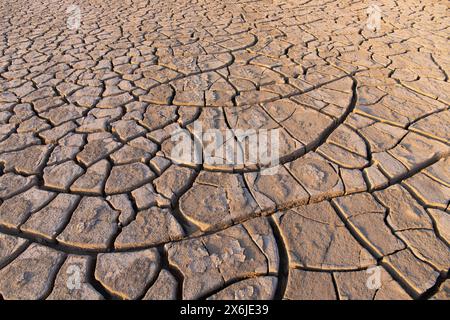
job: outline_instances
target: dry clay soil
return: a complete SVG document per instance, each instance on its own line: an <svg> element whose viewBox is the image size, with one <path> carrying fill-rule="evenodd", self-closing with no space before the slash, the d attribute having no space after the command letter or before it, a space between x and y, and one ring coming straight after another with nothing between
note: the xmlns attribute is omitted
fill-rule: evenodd
<svg viewBox="0 0 450 320"><path fill-rule="evenodd" d="M448 1L376 1L376 7L367 1L307 0L179 0L41 1L1 0L0 9L0 299L449 299L450 235L450 132L449 37L450 19ZM243 164L192 163L174 160L172 134L181 130L193 138L196 123L207 129L277 130L279 134L279 165L273 174L264 174L264 164L244 159ZM76 12L71 5L79 5L81 24L76 29ZM377 29L371 28L378 15L382 18Z"/></svg>

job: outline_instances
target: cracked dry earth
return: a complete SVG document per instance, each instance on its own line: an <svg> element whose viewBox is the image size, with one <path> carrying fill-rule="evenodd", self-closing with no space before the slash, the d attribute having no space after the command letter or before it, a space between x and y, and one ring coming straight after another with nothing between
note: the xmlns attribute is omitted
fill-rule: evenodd
<svg viewBox="0 0 450 320"><path fill-rule="evenodd" d="M0 3L0 164L0 299L450 299L450 207L450 159L449 10L447 1L377 1L382 11L381 30L371 31L366 28L368 1L252 1L230 0L105 1L5 0ZM261 175L261 165L246 162L241 166L192 165L171 160L171 134L180 128L191 133L196 121L206 128L280 130L280 165L275 175ZM78 31L66 28L67 7L74 3L80 5L82 20ZM375 288L367 285L375 269L381 280Z"/></svg>

